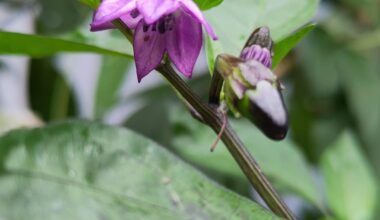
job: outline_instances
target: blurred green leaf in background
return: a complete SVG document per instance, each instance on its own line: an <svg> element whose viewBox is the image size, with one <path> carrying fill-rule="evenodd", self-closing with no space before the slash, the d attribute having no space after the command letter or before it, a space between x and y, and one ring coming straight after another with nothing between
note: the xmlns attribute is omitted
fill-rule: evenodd
<svg viewBox="0 0 380 220"><path fill-rule="evenodd" d="M374 219L375 210L379 197L377 183L371 168L363 155L360 151L358 146L351 133L348 132L343 134L335 144L323 154L321 162L322 171L324 176L328 202L331 208L338 219L356 220L359 219Z"/></svg>
<svg viewBox="0 0 380 220"><path fill-rule="evenodd" d="M155 75L141 84L126 81L135 79L131 46L118 31L95 33L88 32L92 11L99 4L99 0L69 0L58 2L49 0L29 1L0 1L22 11L31 6L41 9L31 23L36 27L33 35L0 30L0 72L12 68L2 59L7 55L28 56L29 60L28 69L27 94L34 126L48 124L46 128L16 131L6 135L0 139L0 198L0 219L80 219L95 218L120 219L126 216L132 219L276 219L272 215L248 199L255 199L242 173L222 144L211 154L209 148L217 136L207 128L192 119L168 85ZM285 198L296 197L301 203L289 203L299 219L379 220L380 147L380 61L380 9L378 0L355 1L351 0L300 0L196 0L220 38L219 42L205 41L206 56L200 58L196 73L189 84L204 100L207 95L210 78L206 65L212 70L214 59L220 52L238 56L247 38L256 27L263 25L269 26L275 41L274 67L286 88L283 93L289 108L291 129L288 138L282 142L269 141L249 123L241 119L232 119L232 124L270 179ZM81 88L95 88L90 98L94 106L87 106L94 114L87 117L102 122L122 125L133 131L86 122L66 122L50 125L56 121L82 117L78 108L88 102L80 99L81 95L67 75L75 68L88 72L90 68L86 65L96 66L93 80L83 73ZM0 129L27 125L31 117L16 116L17 111L12 112L0 110ZM74 53L94 53L97 58L76 66L58 65L60 59ZM182 162L181 158L190 163L194 168ZM34 114L38 115L44 122L38 121ZM203 175L194 169L199 169L209 177Z"/></svg>
<svg viewBox="0 0 380 220"><path fill-rule="evenodd" d="M228 217L228 219L257 219L270 220L278 219L262 208L246 199L231 192L218 185L153 142L147 140L143 137L124 129L83 122L70 122L49 126L45 128L32 130L24 130L13 132L0 139L0 198L0 219L99 219L220 219Z"/></svg>

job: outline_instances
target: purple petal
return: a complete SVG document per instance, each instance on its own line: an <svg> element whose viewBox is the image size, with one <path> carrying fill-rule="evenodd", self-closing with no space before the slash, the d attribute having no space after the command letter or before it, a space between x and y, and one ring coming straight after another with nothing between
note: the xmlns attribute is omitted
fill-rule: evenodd
<svg viewBox="0 0 380 220"><path fill-rule="evenodd" d="M147 28L144 30L145 23L142 20L137 26L135 31L134 40L134 56L135 60L138 79L139 82L147 75L158 66L163 58L165 51L165 38L163 34L159 34L159 32L155 31L151 31L151 26L148 31Z"/></svg>
<svg viewBox="0 0 380 220"><path fill-rule="evenodd" d="M202 28L200 24L194 20L192 16L181 10L180 9L175 17L175 26L173 29L166 32L166 42L168 54L171 60L178 70L182 73L187 77L191 77L193 69L198 57L201 50L202 44Z"/></svg>
<svg viewBox="0 0 380 220"><path fill-rule="evenodd" d="M198 20L205 28L208 33L213 39L213 40L217 40L218 38L217 36L210 25L206 20L203 14L196 4L191 0L178 0L182 5L185 10L189 13L194 16L194 18Z"/></svg>
<svg viewBox="0 0 380 220"><path fill-rule="evenodd" d="M135 29L138 24L142 19L143 18L141 12L140 14L136 8L126 15L120 17L121 19L129 28L134 29Z"/></svg>
<svg viewBox="0 0 380 220"><path fill-rule="evenodd" d="M255 59L251 59L247 61L238 65L241 71L241 73L245 80L247 80L251 85L256 86L259 81L265 80L270 81L275 81L277 77L273 74L271 70L258 61L257 62Z"/></svg>
<svg viewBox="0 0 380 220"><path fill-rule="evenodd" d="M138 0L137 2L137 6L138 10L142 13L144 19L147 24L151 24L155 22L163 16L172 13L178 9L179 7L178 0Z"/></svg>
<svg viewBox="0 0 380 220"><path fill-rule="evenodd" d="M116 19L126 15L130 13L132 10L136 8L136 1L138 0L103 0L100 5L99 7L94 14L93 21L91 25L91 31L97 31L112 28L113 26L111 22Z"/></svg>
<svg viewBox="0 0 380 220"><path fill-rule="evenodd" d="M246 89L241 83L236 80L232 80L231 79L230 84L231 87L238 99L243 99L244 95L244 93Z"/></svg>
<svg viewBox="0 0 380 220"><path fill-rule="evenodd" d="M271 68L272 62L272 56L270 51L266 48L262 48L261 46L257 45L252 45L252 46L244 48L240 56L242 59L247 60L253 59L260 62L264 65L269 68Z"/></svg>

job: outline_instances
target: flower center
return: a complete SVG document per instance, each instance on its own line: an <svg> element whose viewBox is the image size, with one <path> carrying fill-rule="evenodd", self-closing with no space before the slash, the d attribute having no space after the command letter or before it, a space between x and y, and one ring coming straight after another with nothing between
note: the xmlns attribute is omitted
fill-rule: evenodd
<svg viewBox="0 0 380 220"><path fill-rule="evenodd" d="M144 24L143 29L144 32L152 31L154 32L158 31L158 33L163 34L167 32L168 31L172 31L175 25L175 18L173 14L169 14L169 15L164 16L161 18L156 22L150 25Z"/></svg>
<svg viewBox="0 0 380 220"><path fill-rule="evenodd" d="M138 17L140 14L140 12L136 9L135 9L130 12L130 16L134 19Z"/></svg>

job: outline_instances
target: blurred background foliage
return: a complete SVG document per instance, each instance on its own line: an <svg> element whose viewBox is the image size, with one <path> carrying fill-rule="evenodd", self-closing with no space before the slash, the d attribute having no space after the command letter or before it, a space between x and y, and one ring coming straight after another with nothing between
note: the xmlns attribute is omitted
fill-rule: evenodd
<svg viewBox="0 0 380 220"><path fill-rule="evenodd" d="M291 119L291 131L286 141L276 143L268 140L250 124L243 119L233 120L233 125L274 184L281 192L297 215L302 219L371 220L380 218L379 195L380 167L380 95L380 0L328 0L319 2L318 11L313 21L319 25L274 69L286 86L285 95ZM64 55L44 56L55 54L53 46L51 52L32 51L35 55L28 64L26 102L32 113L21 111L17 115L5 105L9 102L1 100L0 131L23 125L40 125L70 118L82 118L124 126L149 138L200 169L211 178L241 195L259 201L255 192L249 186L238 167L221 143L214 154L208 154L208 148L216 137L211 131L191 118L168 84L156 75L150 75L141 85L137 85L132 61L126 59L132 50L117 32L94 34L87 32L92 10L77 0L54 1L50 0L1 0L0 4L15 11L11 18L15 20L26 10L32 11L33 32L46 36L63 38L94 46L97 48L73 48L69 50L97 51L104 47L110 49L102 55ZM287 31L273 31L275 41L281 41L294 30L280 22L293 13L272 14L278 4L263 8L259 0L252 16L262 13L262 17L252 17L252 24L246 24L247 17L230 21L224 18L222 27L215 26L216 30L235 32L224 27L233 21L251 32L250 26L264 25L281 26ZM203 97L207 97L209 78L206 57L202 57L196 69L197 74L189 83ZM212 19L212 15L248 10L243 0L241 5L225 1L230 7L220 7L207 13L211 23L221 22ZM222 37L222 44L212 45L236 54L233 44ZM11 95L10 90L1 89L0 97ZM211 6L204 5L204 10L222 2L214 1ZM243 43L247 36L237 36ZM305 21L294 21L300 27ZM8 69L2 64L0 70ZM122 52L123 56L112 56Z"/></svg>

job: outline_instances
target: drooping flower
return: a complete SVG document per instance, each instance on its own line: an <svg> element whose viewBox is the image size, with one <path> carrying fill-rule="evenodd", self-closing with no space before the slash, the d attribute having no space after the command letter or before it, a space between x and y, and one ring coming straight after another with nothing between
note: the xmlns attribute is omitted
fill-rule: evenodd
<svg viewBox="0 0 380 220"><path fill-rule="evenodd" d="M166 52L170 59L177 69L187 77L191 77L195 63L199 55L202 45L202 24L213 39L218 39L210 26L205 19L202 13L195 3L191 0L103 0L97 11L95 12L91 30L96 31L113 28L112 20L121 19L129 28L134 29L134 54L138 78L139 81L157 67L161 62Z"/></svg>
<svg viewBox="0 0 380 220"><path fill-rule="evenodd" d="M221 74L225 80L224 89L225 98L230 109L242 115L250 120L268 137L275 140L280 140L284 139L288 130L288 115L281 92L281 85L276 76L270 69L272 61L272 47L273 43L270 37L268 28L264 27L255 31L250 38L241 53L240 58L224 54L218 56L215 65L216 71Z"/></svg>

